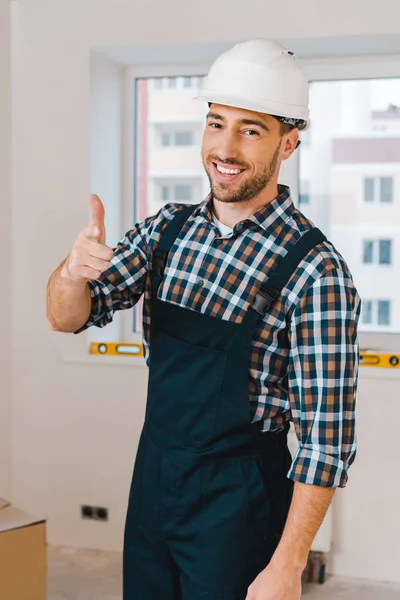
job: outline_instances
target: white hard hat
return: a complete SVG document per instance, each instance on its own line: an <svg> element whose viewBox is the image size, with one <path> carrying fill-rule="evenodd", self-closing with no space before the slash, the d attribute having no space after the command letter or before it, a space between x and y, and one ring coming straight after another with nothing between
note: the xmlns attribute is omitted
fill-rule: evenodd
<svg viewBox="0 0 400 600"><path fill-rule="evenodd" d="M287 49L278 42L272 40L258 39L239 43L219 56L212 65L206 78L203 87L195 98L200 100L264 113L279 117L281 122L287 122L297 127L301 130L307 129L309 125L309 110L308 106L309 96L308 78L304 70L300 65L294 53Z"/></svg>

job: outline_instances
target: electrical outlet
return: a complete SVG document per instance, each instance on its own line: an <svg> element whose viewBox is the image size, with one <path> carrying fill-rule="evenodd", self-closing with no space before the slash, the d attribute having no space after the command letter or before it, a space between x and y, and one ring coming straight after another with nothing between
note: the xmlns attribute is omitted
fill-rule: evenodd
<svg viewBox="0 0 400 600"><path fill-rule="evenodd" d="M82 519L96 520L101 521L108 521L108 509L104 507L97 507L89 505L81 505L81 515Z"/></svg>
<svg viewBox="0 0 400 600"><path fill-rule="evenodd" d="M108 521L108 509L104 507L96 507L95 510L95 514L94 518L97 520L106 521Z"/></svg>
<svg viewBox="0 0 400 600"><path fill-rule="evenodd" d="M94 511L92 506L88 505L82 505L81 508L81 517L84 519L92 519L93 517Z"/></svg>

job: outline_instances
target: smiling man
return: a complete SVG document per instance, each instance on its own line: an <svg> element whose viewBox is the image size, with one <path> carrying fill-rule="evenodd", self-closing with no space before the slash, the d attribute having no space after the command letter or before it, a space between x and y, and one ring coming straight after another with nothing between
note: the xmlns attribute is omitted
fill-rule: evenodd
<svg viewBox="0 0 400 600"><path fill-rule="evenodd" d="M354 418L358 368L357 327L361 303L345 260L326 238L293 204L288 187L277 184L281 163L292 155L298 145L299 131L309 126L307 78L296 57L277 42L257 39L238 44L214 61L199 98L209 104L202 146L202 160L210 182L210 195L198 205L169 204L128 232L114 250L105 245L104 208L98 196L91 196L92 221L79 235L68 257L51 276L48 285L47 315L54 330L79 333L91 325L102 327L111 321L116 310L131 308L144 293L144 342L149 369L146 415L138 449L127 512L124 551L124 600L300 600L301 578L313 540L337 487L344 487L356 452ZM292 420L300 443L297 455L291 458L287 446L287 433Z"/></svg>

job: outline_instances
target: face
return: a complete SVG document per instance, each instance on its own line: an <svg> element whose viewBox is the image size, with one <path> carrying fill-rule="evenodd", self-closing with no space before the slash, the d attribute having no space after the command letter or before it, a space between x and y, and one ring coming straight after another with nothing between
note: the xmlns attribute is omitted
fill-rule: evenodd
<svg viewBox="0 0 400 600"><path fill-rule="evenodd" d="M296 129L282 137L279 121L272 116L247 110L212 104L207 115L202 147L202 160L209 179L213 197L217 200L228 203L247 202L259 196L272 180L277 182L280 163L291 155L295 148L298 134Z"/></svg>

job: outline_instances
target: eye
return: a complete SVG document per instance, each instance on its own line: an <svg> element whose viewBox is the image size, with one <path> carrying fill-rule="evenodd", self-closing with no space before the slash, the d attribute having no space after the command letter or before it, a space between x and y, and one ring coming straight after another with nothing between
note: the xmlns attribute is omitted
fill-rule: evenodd
<svg viewBox="0 0 400 600"><path fill-rule="evenodd" d="M213 122L215 123L209 123L209 127L216 129L217 129L221 128L221 124L217 123Z"/></svg>
<svg viewBox="0 0 400 600"><path fill-rule="evenodd" d="M259 132L255 130L245 130L244 132L246 135L247 133L249 137L258 136L259 136Z"/></svg>

